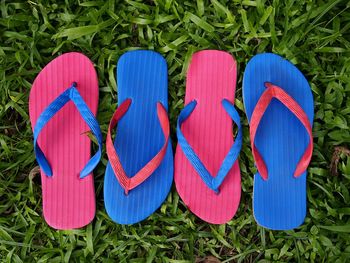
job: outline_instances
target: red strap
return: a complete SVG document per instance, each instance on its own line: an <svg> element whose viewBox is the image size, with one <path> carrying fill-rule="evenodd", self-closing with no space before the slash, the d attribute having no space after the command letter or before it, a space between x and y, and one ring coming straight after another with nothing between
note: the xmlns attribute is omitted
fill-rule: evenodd
<svg viewBox="0 0 350 263"><path fill-rule="evenodd" d="M250 129L251 145L253 154L256 164L258 170L263 179L267 181L268 173L266 165L257 149L255 145L255 136L260 122L268 106L273 98L277 99L285 105L300 121L306 129L310 139L309 145L307 147L303 155L298 164L294 173L294 177L300 176L307 168L310 162L312 156L313 148L313 143L312 130L311 125L308 118L306 114L298 103L289 95L285 91L279 87L270 83L265 83L266 89L258 101L252 114L250 125Z"/></svg>
<svg viewBox="0 0 350 263"><path fill-rule="evenodd" d="M132 177L129 178L126 174L122 166L113 144L111 133L119 121L127 111L131 103L131 99L127 99L119 106L113 115L109 125L106 143L106 148L109 161L116 177L120 184L124 189L126 194L128 194L128 191L136 187L146 180L158 167L161 163L165 155L168 144L170 131L168 118L167 113L165 109L161 103L157 102L157 113L160 124L165 137L165 142L160 151L139 171Z"/></svg>

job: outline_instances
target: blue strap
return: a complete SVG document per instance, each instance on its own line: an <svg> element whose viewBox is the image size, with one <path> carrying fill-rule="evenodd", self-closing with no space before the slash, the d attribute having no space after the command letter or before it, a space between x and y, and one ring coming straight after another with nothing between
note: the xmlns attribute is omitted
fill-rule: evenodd
<svg viewBox="0 0 350 263"><path fill-rule="evenodd" d="M222 104L224 108L231 118L236 124L238 128L238 133L235 141L228 153L224 159L222 164L215 178L211 175L194 151L187 141L183 134L181 130L181 126L184 121L188 118L195 108L197 104L196 100L191 101L181 112L178 119L177 124L177 132L178 142L184 153L187 158L205 183L209 188L219 194L219 188L228 173L234 164L238 157L242 146L242 133L239 114L231 103L227 100L223 98Z"/></svg>
<svg viewBox="0 0 350 263"><path fill-rule="evenodd" d="M85 177L91 173L98 163L101 157L102 145L102 136L100 128L98 123L93 113L92 113L87 105L76 88L77 84L74 82L71 87L66 90L53 101L41 114L38 119L34 129L34 151L38 162L40 167L45 173L47 176L52 177L52 170L44 154L40 148L37 142L40 133L43 128L50 120L65 104L71 100L74 103L84 120L88 125L95 136L98 142L99 148L96 154L91 158L83 169L80 173L80 177L81 179Z"/></svg>

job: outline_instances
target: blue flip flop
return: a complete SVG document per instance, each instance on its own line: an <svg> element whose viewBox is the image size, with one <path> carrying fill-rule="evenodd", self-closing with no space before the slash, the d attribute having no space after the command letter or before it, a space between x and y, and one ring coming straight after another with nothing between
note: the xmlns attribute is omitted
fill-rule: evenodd
<svg viewBox="0 0 350 263"><path fill-rule="evenodd" d="M169 133L169 121L167 115L168 102L167 75L167 65L165 59L159 54L155 52L138 50L125 53L118 61L117 69L118 99L119 105L112 118L109 128L106 145L109 161L105 172L104 189L104 201L107 212L113 221L122 224L131 224L136 223L148 217L163 203L169 192L173 181L173 157ZM114 145L111 138L111 133L119 121Z"/></svg>
<svg viewBox="0 0 350 263"><path fill-rule="evenodd" d="M295 228L303 223L306 213L306 170L311 159L313 147L312 130L312 125L314 114L314 106L311 88L302 73L292 64L278 55L266 53L254 56L247 65L243 80L243 99L250 127L251 144L254 158L258 171L254 178L253 205L254 216L259 225L275 230L286 230Z"/></svg>

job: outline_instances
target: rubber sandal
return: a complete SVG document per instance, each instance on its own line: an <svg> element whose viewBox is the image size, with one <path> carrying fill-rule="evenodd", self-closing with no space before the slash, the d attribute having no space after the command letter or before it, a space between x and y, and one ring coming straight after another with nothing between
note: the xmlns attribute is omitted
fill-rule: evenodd
<svg viewBox="0 0 350 263"><path fill-rule="evenodd" d="M306 184L307 168L311 160L313 148L312 125L314 114L313 98L310 86L301 72L291 63L277 55L267 53L257 55L250 60L245 70L243 82L243 98L247 116L250 123L250 131L251 145L256 166L258 170L254 177L253 206L254 216L259 225L275 230L288 230L297 227L303 223L306 213Z"/></svg>
<svg viewBox="0 0 350 263"><path fill-rule="evenodd" d="M96 73L92 62L82 54L73 52L61 55L52 61L39 73L32 86L29 99L29 110L34 136L34 146L35 154L41 170L41 175L43 202L43 212L46 222L52 227L58 229L71 229L83 227L93 220L95 213L95 197L92 171L99 161L101 156L102 142L102 135L98 124L95 118L98 104L98 83ZM91 142L85 133L90 130L95 136L99 146L98 152L91 158L90 150Z"/></svg>
<svg viewBox="0 0 350 263"><path fill-rule="evenodd" d="M232 56L226 52L214 50L206 50L195 53L192 58L187 75L185 105L178 118L177 131L178 143L175 158L175 180L177 191L184 202L191 211L206 222L217 224L223 224L230 220L235 214L239 205L241 192L240 173L238 162L238 157L242 143L242 135L239 115L233 106L235 93L237 72L236 63ZM232 120L238 127L238 132L235 143L232 134Z"/></svg>
<svg viewBox="0 0 350 263"><path fill-rule="evenodd" d="M164 201L170 190L173 179L173 160L171 144L169 137L170 132L167 111L168 104L167 85L167 67L166 62L160 54L152 51L138 51L126 52L119 60L117 67L118 97L119 106L112 117L109 127L107 138L106 147L109 161L106 169L104 185L104 199L107 212L112 220L121 224L131 224L136 223L150 216ZM115 141L113 145L111 132L118 123Z"/></svg>

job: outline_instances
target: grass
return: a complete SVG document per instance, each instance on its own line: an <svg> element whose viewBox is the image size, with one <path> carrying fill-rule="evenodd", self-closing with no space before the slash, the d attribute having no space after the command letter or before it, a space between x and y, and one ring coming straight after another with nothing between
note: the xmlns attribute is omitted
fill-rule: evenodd
<svg viewBox="0 0 350 263"><path fill-rule="evenodd" d="M350 142L350 3L346 0L267 0L246 1L211 0L183 1L179 0L117 1L48 1L44 0L12 1L1 0L0 5L0 240L0 262L81 262L85 261L108 262L211 262L267 262L271 261L312 262L350 262L350 157L346 155ZM100 100L98 118L105 137L108 122L116 105L115 65L119 57L127 51L135 48L154 49L166 58L169 69L169 99L173 144L177 143L174 134L176 117L183 106L186 70L192 53L202 49L223 49L234 55L238 63L239 73L236 105L240 110L244 126L244 145L240 158L242 177L242 198L240 208L233 220L225 225L215 226L202 222L186 209L174 188L161 208L147 220L132 226L120 226L111 221L104 211L102 189L106 155L94 173L97 199L97 212L95 220L85 228L71 231L56 231L47 226L42 217L40 178L33 152L32 133L28 115L28 97L32 82L40 70L55 57L64 52L77 51L85 53L94 63L99 76ZM249 133L242 102L242 75L247 62L255 53L274 52L290 60L304 73L312 88L315 101L314 141L315 149L308 177L308 209L305 224L293 231L270 231L257 226L252 215L252 194L254 166L249 144ZM330 173L331 162L338 175ZM346 147L337 149L332 163L332 158L335 147Z"/></svg>

